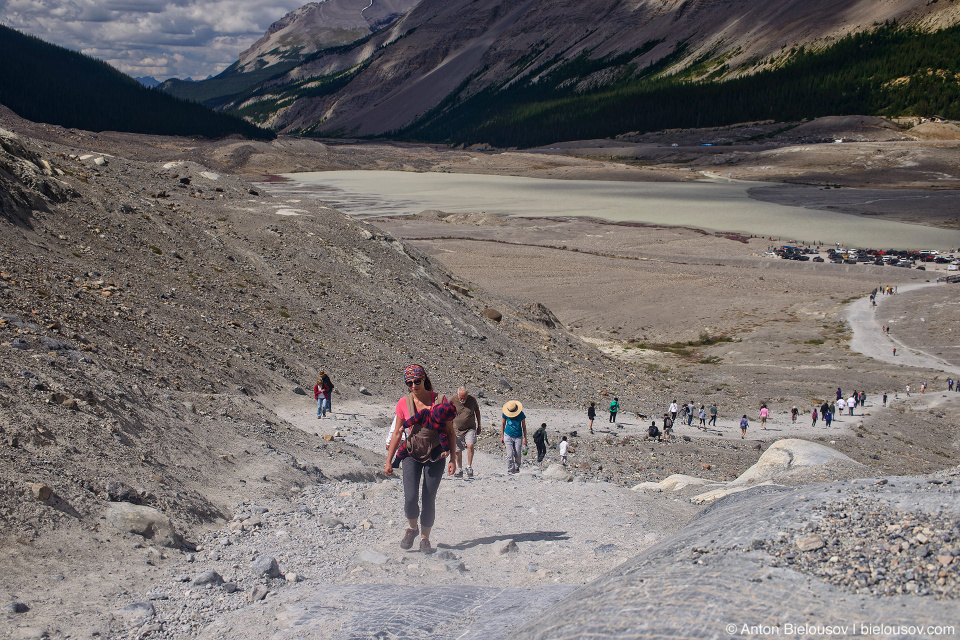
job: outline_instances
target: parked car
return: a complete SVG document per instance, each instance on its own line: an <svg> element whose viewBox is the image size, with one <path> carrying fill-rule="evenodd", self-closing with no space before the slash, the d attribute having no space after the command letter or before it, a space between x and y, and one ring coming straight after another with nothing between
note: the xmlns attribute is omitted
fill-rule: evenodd
<svg viewBox="0 0 960 640"><path fill-rule="evenodd" d="M812 258L813 263L814 262L818 262L822 263L825 262L824 258L823 258L819 256L816 256ZM954 270L956 270L956 267L954 267Z"/></svg>

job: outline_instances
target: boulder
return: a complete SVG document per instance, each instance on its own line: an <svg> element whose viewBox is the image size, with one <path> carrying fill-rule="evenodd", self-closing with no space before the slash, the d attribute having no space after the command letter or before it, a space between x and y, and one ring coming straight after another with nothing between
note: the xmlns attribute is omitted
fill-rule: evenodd
<svg viewBox="0 0 960 640"><path fill-rule="evenodd" d="M181 541L179 536L175 531L172 523L169 518L159 511L153 508L124 502L109 503L106 514L107 520L120 530L141 536L163 546L176 548L180 546Z"/></svg>
<svg viewBox="0 0 960 640"><path fill-rule="evenodd" d="M209 584L216 586L223 585L225 581L220 574L215 571L211 570L201 574L194 579L192 583L195 586L201 586Z"/></svg>
<svg viewBox="0 0 960 640"><path fill-rule="evenodd" d="M557 463L553 463L543 472L542 477L546 479L556 480L565 482L569 482L573 480L573 473L564 465Z"/></svg>
<svg viewBox="0 0 960 640"><path fill-rule="evenodd" d="M114 611L114 616L124 621L128 627L133 626L139 626L156 616L156 612L154 606L151 602L139 602L121 608Z"/></svg>
<svg viewBox="0 0 960 640"><path fill-rule="evenodd" d="M46 502L52 494L52 488L47 485L40 483L27 483L32 495L34 499L42 502Z"/></svg>
<svg viewBox="0 0 960 640"><path fill-rule="evenodd" d="M261 577L278 578L281 574L276 558L269 556L259 556L254 561L251 569L253 576L257 578Z"/></svg>
<svg viewBox="0 0 960 640"><path fill-rule="evenodd" d="M779 480L812 467L838 466L859 469L862 465L845 455L829 447L805 440L797 439L784 439L774 443L764 452L756 463L731 483L735 485L753 484L771 480Z"/></svg>
<svg viewBox="0 0 960 640"><path fill-rule="evenodd" d="M500 312L494 309L488 307L482 311L481 315L496 322L500 322L503 316Z"/></svg>
<svg viewBox="0 0 960 640"><path fill-rule="evenodd" d="M632 487L633 490L674 491L679 491L689 486L700 486L716 483L712 481L682 474L673 474L659 482L644 482Z"/></svg>

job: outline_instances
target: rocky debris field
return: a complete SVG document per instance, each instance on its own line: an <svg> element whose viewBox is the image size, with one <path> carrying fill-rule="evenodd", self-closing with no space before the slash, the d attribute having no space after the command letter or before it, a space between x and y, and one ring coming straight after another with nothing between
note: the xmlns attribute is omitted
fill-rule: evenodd
<svg viewBox="0 0 960 640"><path fill-rule="evenodd" d="M590 584L586 585L518 629L515 638L696 638L774 635L825 637L829 635L902 636L924 638L955 635L960 626L955 599L959 591L951 576L936 586L938 571L930 554L949 555L955 544L955 531L944 531L944 524L957 520L960 503L956 483L960 469L956 468L927 478L871 478L793 488L763 486L728 496L705 509L686 527ZM928 540L926 551L910 554L907 546L874 550L873 543L881 537L912 544L920 535ZM871 571L885 578L870 587ZM876 585L890 583L893 593ZM899 526L902 536L889 536Z"/></svg>
<svg viewBox="0 0 960 640"><path fill-rule="evenodd" d="M822 310L799 303L782 322L751 315L742 328L753 337L682 357L658 352L605 353L583 340L534 294L500 295L378 227L358 222L308 197L273 197L234 172L356 167L465 170L476 158L485 171L532 171L541 156L510 153L498 169L496 156L391 145L327 145L314 141L281 140L269 145L82 132L28 123L0 109L0 545L1 635L24 638L194 636L235 637L268 623L321 630L331 606L358 625L375 622L379 605L394 607L429 582L462 589L441 611L459 612L467 599L499 610L512 601L542 609L643 550L693 516L693 507L680 495L638 496L623 487L680 473L727 481L754 463L770 442L792 433L784 415L791 402L814 400L843 376L873 388L895 388L922 375L936 386L936 374L895 368L844 353L844 330L835 316L843 299ZM481 451L498 455L499 405L513 396L523 399L533 429L546 420L553 441L566 434L575 442L565 483L533 469L511 482L494 474L475 481L477 498L454 481L444 509L463 522L438 524L435 542L451 545L428 560L397 554L397 488L377 482L390 407L403 391L400 369L411 361L423 361L441 392L465 384L483 398L486 419L494 422L480 442ZM958 403L893 397L889 411L874 408L831 432L805 433L884 473L926 473L954 463L957 446ZM641 415L657 415L676 396L719 401L723 425L711 433L678 430L674 443L644 441ZM761 398L772 400L772 428L741 442L731 420ZM585 399L607 401L615 394L624 406L621 429L596 423L596 434L586 434ZM310 388L323 368L335 381L335 420L316 421ZM741 289L755 308L787 282L756 259L736 260L767 272ZM497 638L526 620L518 608L484 628L482 610L470 610L471 637ZM551 165L568 178L603 169L604 164L564 158ZM253 561L269 555L277 559L280 577L253 575ZM512 561L511 538L520 550L546 558L535 567ZM525 536L541 531L569 533L571 542ZM388 561L355 563L363 552L384 554ZM933 589L941 576L924 573L923 589ZM595 517L574 513L586 503ZM358 610L338 601L371 603ZM860 285L845 279L845 296ZM699 242L692 230L680 244ZM937 522L915 524L937 533ZM324 516L344 523L324 528Z"/></svg>
<svg viewBox="0 0 960 640"><path fill-rule="evenodd" d="M182 158L183 141L163 154L154 147L140 160L133 137L106 153L66 144L98 139L98 135L63 132L62 142L36 140L3 130L0 241L0 484L7 591L25 601L45 599L51 584L44 576L66 576L53 584L64 596L58 610L93 619L103 613L87 601L86 591L98 583L103 594L123 593L128 577L142 571L121 559L148 553L103 517L110 501L126 501L157 510L170 519L188 550L205 527L230 520L232 504L245 495L277 495L333 477L373 478L381 462L346 442L330 444L287 424L271 408L280 401L314 403L308 393L322 368L331 373L339 400L402 392L401 368L412 361L424 361L439 388L454 389L462 382L500 396L522 388L525 399L573 404L572 388L586 376L622 385L628 369L556 325L545 324L543 312L512 305L460 281L430 259L379 230L311 201L280 201L262 193L242 179ZM118 565L107 580L63 571L64 562L101 566L99 549L110 547ZM23 123L6 112L0 126L15 128ZM153 555L172 554L148 540ZM30 484L47 487L36 498Z"/></svg>
<svg viewBox="0 0 960 640"><path fill-rule="evenodd" d="M260 638L266 631L310 637L327 637L318 630L344 625L344 632L355 636L403 630L406 621L394 611L420 587L443 587L431 619L445 606L479 591L508 590L527 601L535 593L548 604L654 543L696 511L691 504L665 502L613 485L542 472L528 465L518 477L508 476L497 458L481 454L475 462L479 474L472 480L444 479L438 501L438 521L431 538L438 551L430 555L398 548L406 523L402 516L402 488L397 480L374 482L328 482L304 488L288 497L235 504L229 522L200 536L193 553L156 560L159 575L149 588L140 587L117 599L101 634L127 638ZM344 607L342 589L349 586L362 598ZM504 637L509 625L493 626L489 637ZM457 612L454 627L470 623ZM436 637L451 637L448 629ZM493 620L502 615L491 610Z"/></svg>
<svg viewBox="0 0 960 640"><path fill-rule="evenodd" d="M935 599L960 597L955 568L953 562L960 552L960 542L955 519L940 515L921 516L899 512L877 501L855 496L837 503L814 508L814 519L807 525L805 534L797 537L793 544L781 539L766 549L784 565L853 591L882 596L911 593L923 596L930 595ZM953 480L929 479L932 484L952 484ZM883 479L876 484L884 485L888 482Z"/></svg>

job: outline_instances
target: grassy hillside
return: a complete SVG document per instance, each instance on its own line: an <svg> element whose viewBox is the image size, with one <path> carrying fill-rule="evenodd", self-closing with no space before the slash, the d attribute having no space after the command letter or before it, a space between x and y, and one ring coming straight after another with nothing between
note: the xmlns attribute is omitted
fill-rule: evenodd
<svg viewBox="0 0 960 640"><path fill-rule="evenodd" d="M95 131L111 130L150 134L199 136L215 138L238 134L252 138L269 139L275 135L231 115L214 112L199 104L175 98L158 91L149 89L105 63L0 25L0 102L22 117L30 120Z"/></svg>
<svg viewBox="0 0 960 640"><path fill-rule="evenodd" d="M274 77L283 74L298 65L297 61L284 62L254 71L241 73L236 71L236 63L215 77L204 80L192 82L171 78L162 83L159 88L165 93L178 98L198 102L213 108L217 108L242 93L261 84Z"/></svg>
<svg viewBox="0 0 960 640"><path fill-rule="evenodd" d="M725 81L715 80L727 71L721 61L701 60L684 73L664 77L663 70L684 51L682 43L672 55L641 71L617 64L633 54L592 60L585 57L558 66L534 83L492 87L466 99L453 95L414 124L392 136L425 141L529 147L557 141L611 136L630 131L652 131L670 128L717 126L760 119L793 120L831 115L861 114L890 116L935 114L960 119L960 25L932 33L885 24L870 32L851 35L822 50L795 50L779 68ZM598 69L619 69L621 80L594 92L574 93L575 81ZM695 81L690 78L706 68L711 71ZM535 78L550 65L526 75Z"/></svg>

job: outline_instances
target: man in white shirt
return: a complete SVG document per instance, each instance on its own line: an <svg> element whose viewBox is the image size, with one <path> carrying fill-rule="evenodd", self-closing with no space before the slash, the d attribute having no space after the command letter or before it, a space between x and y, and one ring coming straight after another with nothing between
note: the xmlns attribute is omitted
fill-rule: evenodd
<svg viewBox="0 0 960 640"><path fill-rule="evenodd" d="M836 404L837 408L837 416L838 416L842 415L845 408L846 408L846 404L842 397L837 402Z"/></svg>

